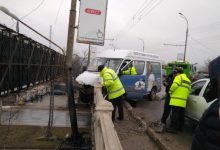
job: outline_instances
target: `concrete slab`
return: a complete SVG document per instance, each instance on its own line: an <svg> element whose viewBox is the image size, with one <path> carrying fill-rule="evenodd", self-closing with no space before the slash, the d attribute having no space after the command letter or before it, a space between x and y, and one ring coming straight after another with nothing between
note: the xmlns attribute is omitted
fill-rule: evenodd
<svg viewBox="0 0 220 150"><path fill-rule="evenodd" d="M1 119L3 126L4 124L23 125L48 126L49 112L49 103L50 97L51 96L47 95L43 97L42 101L35 101L32 103L27 103L23 106L11 107L7 107L5 108L3 113ZM67 97L65 96L54 96L54 105L53 122L53 126L60 127L70 127L70 121L69 112L67 108ZM82 128L90 127L91 117L90 110L83 110L77 109L77 117L78 125L81 129Z"/></svg>

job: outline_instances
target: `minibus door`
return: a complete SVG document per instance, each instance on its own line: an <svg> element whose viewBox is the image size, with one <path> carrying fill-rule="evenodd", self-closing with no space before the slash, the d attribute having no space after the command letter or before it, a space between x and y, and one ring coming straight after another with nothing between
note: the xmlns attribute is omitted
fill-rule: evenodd
<svg viewBox="0 0 220 150"><path fill-rule="evenodd" d="M124 66L122 65L120 73L119 72L120 79L126 91L127 98L133 100L137 101L138 100L142 99L145 93L145 81L146 75L142 72L144 72L144 62L143 60L141 64L140 63L139 65L137 61L130 61ZM137 75L133 75L130 73L131 74L126 74L126 70L130 67L133 66L136 70ZM143 65L143 68L140 67L142 67Z"/></svg>

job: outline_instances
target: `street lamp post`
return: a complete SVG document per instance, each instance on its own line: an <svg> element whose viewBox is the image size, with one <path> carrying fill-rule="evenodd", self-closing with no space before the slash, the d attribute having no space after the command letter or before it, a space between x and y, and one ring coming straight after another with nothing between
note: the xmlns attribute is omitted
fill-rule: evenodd
<svg viewBox="0 0 220 150"><path fill-rule="evenodd" d="M28 25L22 21L15 15L12 13L6 8L2 6L0 6L0 11L4 12L6 14L16 20L17 20L17 24L16 28L17 32L19 31L18 22L19 22L34 32L39 35L43 38L50 42L57 47L62 51L63 55L65 55L65 53L63 49L58 45L43 35Z"/></svg>
<svg viewBox="0 0 220 150"><path fill-rule="evenodd" d="M0 6L0 10L6 14L10 16L14 19L17 20L16 26L16 30L19 34L19 20L18 22L19 19L16 15L12 14L8 9L2 6Z"/></svg>
<svg viewBox="0 0 220 150"><path fill-rule="evenodd" d="M184 20L185 18L185 20L187 24L186 34L185 43L184 56L184 61L185 63L186 55L187 42L188 36L188 21L186 17L181 13L178 14L181 16Z"/></svg>
<svg viewBox="0 0 220 150"><path fill-rule="evenodd" d="M144 51L144 40L140 38L138 38L141 42L142 40L143 46L143 53Z"/></svg>

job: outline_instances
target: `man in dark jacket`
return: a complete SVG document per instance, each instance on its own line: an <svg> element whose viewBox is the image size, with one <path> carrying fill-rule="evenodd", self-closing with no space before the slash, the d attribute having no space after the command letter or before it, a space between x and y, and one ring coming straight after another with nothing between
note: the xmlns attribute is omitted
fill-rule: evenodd
<svg viewBox="0 0 220 150"><path fill-rule="evenodd" d="M171 107L169 106L170 100L170 96L169 91L175 77L177 73L177 70L173 70L173 71L166 79L164 83L165 88L166 86L165 92L166 90L166 95L164 107L164 110L161 120L162 123L166 124L166 121L170 113Z"/></svg>
<svg viewBox="0 0 220 150"><path fill-rule="evenodd" d="M166 96L164 104L164 108L162 116L159 125L158 123L158 128L156 128L156 132L159 132L160 133L165 131L166 126L166 122L169 115L170 115L171 109L170 104L169 106L170 100L170 96L169 91L174 79L177 74L177 70L175 68L172 73L167 76L163 82L163 84L165 87Z"/></svg>
<svg viewBox="0 0 220 150"><path fill-rule="evenodd" d="M219 57L210 62L209 66L210 84L210 92L208 93L209 97L207 101L215 100L215 101L204 113L202 117L199 122L199 124L196 129L195 132L193 139L191 150L220 150L220 104L220 97L220 55ZM216 100L214 99L219 98Z"/></svg>

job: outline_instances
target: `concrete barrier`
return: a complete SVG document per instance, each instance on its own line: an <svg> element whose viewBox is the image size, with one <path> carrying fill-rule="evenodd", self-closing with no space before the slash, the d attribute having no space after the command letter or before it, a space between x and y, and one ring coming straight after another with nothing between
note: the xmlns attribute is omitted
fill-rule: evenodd
<svg viewBox="0 0 220 150"><path fill-rule="evenodd" d="M95 150L122 150L122 147L116 131L114 125L112 121L112 116L111 118L113 107L111 103L105 100L102 94L102 86L100 85L95 85L94 90L94 101L95 107L92 121L94 129L94 130Z"/></svg>

